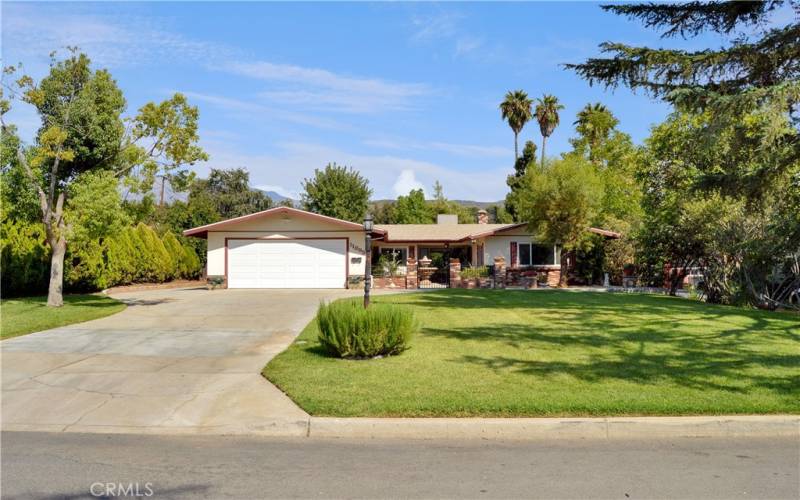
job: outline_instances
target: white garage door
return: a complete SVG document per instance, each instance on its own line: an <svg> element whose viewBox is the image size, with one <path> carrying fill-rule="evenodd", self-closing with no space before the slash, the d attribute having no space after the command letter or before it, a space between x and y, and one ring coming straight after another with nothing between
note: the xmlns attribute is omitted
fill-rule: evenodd
<svg viewBox="0 0 800 500"><path fill-rule="evenodd" d="M346 281L346 240L338 239L274 241L268 240L241 240L233 239L228 241L228 260L227 264L229 288L344 288Z"/></svg>

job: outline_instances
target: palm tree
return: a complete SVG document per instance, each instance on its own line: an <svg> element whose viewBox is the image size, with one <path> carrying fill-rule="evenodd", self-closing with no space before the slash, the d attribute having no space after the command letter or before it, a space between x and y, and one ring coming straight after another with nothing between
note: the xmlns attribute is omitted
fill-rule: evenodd
<svg viewBox="0 0 800 500"><path fill-rule="evenodd" d="M545 94L542 99L537 99L537 103L535 111L535 115L540 127L540 131L543 137L542 142L541 165L544 166L545 154L545 147L546 139L552 134L554 130L559 124L559 110L564 109L563 105L559 103L558 98L552 95Z"/></svg>
<svg viewBox="0 0 800 500"><path fill-rule="evenodd" d="M589 159L594 162L596 151L602 141L607 139L612 129L616 127L618 121L607 107L600 103L588 104L577 114L577 118L573 124L576 126L576 130L586 141L589 147Z"/></svg>
<svg viewBox="0 0 800 500"><path fill-rule="evenodd" d="M518 136L527 122L532 118L531 106L533 101L528 97L527 93L521 90L509 91L506 95L504 100L499 107L501 111L502 119L507 121L514 134L515 161L518 158Z"/></svg>

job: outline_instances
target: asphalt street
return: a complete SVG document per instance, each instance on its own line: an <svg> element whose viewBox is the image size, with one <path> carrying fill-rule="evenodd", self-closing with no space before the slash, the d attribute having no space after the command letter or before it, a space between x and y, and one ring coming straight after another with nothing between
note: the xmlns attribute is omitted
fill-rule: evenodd
<svg viewBox="0 0 800 500"><path fill-rule="evenodd" d="M501 442L481 440L459 441L328 440L308 438L272 438L205 436L149 436L97 434L4 432L2 436L2 499L38 499L111 497L168 498L598 498L620 499L655 498L800 498L800 443L793 439L725 439L613 440Z"/></svg>

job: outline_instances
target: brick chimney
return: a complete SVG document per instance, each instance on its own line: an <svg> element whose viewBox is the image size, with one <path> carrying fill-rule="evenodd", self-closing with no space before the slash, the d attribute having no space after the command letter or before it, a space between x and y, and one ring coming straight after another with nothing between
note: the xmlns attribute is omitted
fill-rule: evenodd
<svg viewBox="0 0 800 500"><path fill-rule="evenodd" d="M487 224L489 223L489 219L488 212L482 209L477 212L477 223L480 224Z"/></svg>

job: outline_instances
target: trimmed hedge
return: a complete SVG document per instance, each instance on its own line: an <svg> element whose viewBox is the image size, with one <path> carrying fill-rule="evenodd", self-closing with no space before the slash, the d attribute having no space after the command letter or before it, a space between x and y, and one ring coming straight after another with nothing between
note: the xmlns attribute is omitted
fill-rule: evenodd
<svg viewBox="0 0 800 500"><path fill-rule="evenodd" d="M482 266L478 267L471 267L465 268L460 271L460 277L464 279L471 279L488 277L490 273L488 266Z"/></svg>
<svg viewBox="0 0 800 500"><path fill-rule="evenodd" d="M318 310L317 323L319 330L319 339L324 348L331 354L343 358L369 358L381 355L398 354L408 348L411 337L419 330L419 325L410 309L392 304L372 304L366 310L359 301L349 300L341 300L329 304L321 303Z"/></svg>
<svg viewBox="0 0 800 500"><path fill-rule="evenodd" d="M114 286L134 283L163 282L175 279L195 279L203 273L200 260L190 245L181 243L175 235L169 232L160 237L151 227L140 223L137 227L128 227L113 236L100 240L68 244L64 273L65 290L75 292L93 292ZM0 226L0 282L3 297L43 294L47 291L50 261L50 252L45 243L45 232L41 224L30 224L5 220Z"/></svg>

